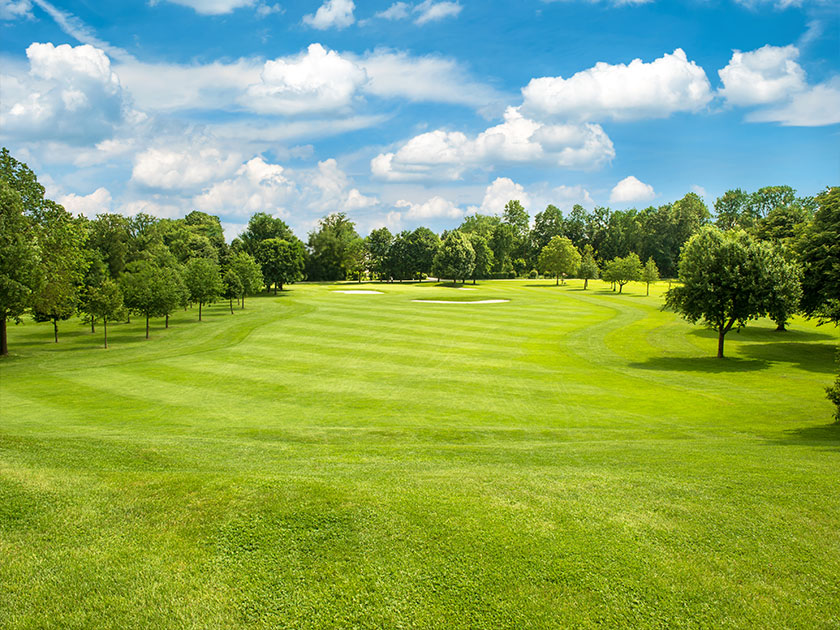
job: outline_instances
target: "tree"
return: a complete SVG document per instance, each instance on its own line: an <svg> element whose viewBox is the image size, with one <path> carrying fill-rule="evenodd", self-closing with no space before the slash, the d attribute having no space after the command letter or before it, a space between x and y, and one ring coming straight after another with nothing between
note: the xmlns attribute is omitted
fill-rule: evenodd
<svg viewBox="0 0 840 630"><path fill-rule="evenodd" d="M471 275L475 262L475 253L468 237L457 230L453 230L447 235L434 259L433 268L435 275L439 278L452 278L454 283L459 279L465 279Z"/></svg>
<svg viewBox="0 0 840 630"><path fill-rule="evenodd" d="M367 246L369 253L369 269L372 278L375 275L382 279L386 276L386 262L389 249L393 240L393 236L386 226L378 229L372 230L366 238Z"/></svg>
<svg viewBox="0 0 840 630"><path fill-rule="evenodd" d="M740 328L750 320L759 318L768 312L773 294L775 277L772 271L773 251L768 245L756 242L743 231L722 231L713 227L706 227L690 239L683 249L679 266L679 278L682 284L671 288L666 294L666 307L674 310L693 323L701 321L718 332L718 358L724 358L724 337L734 327Z"/></svg>
<svg viewBox="0 0 840 630"><path fill-rule="evenodd" d="M129 263L126 267L125 271L120 278L120 287L124 297L124 303L128 310L145 317L146 323L146 339L149 339L149 321L151 316L158 315L158 301L154 291L156 284L156 276L161 270L148 260L140 260Z"/></svg>
<svg viewBox="0 0 840 630"><path fill-rule="evenodd" d="M511 225L507 223L500 223L494 229L491 237L488 242L493 251L495 263L495 269L498 271L505 271L512 270L511 256L516 246L516 229Z"/></svg>
<svg viewBox="0 0 840 630"><path fill-rule="evenodd" d="M410 263L410 250L409 239L411 232L404 230L395 236L389 248L385 261L385 269L388 276L399 280L410 279L413 274Z"/></svg>
<svg viewBox="0 0 840 630"><path fill-rule="evenodd" d="M305 254L302 243L296 239L292 242L281 239L267 239L261 243L257 253L257 259L260 265L264 280L268 288L274 285L275 296L278 288L282 291L285 284L299 280L303 277Z"/></svg>
<svg viewBox="0 0 840 630"><path fill-rule="evenodd" d="M832 321L836 323L840 322L840 187L831 187L816 197L818 208L811 223L805 231L798 246L803 267L803 286L802 307L806 315Z"/></svg>
<svg viewBox="0 0 840 630"><path fill-rule="evenodd" d="M84 278L87 259L84 250L87 234L82 223L78 222L61 206L49 200L45 200L35 214L36 233L41 253L40 275L41 281L32 298L32 315L36 322L52 322L54 330L54 341L58 344L58 322L69 318L75 313L79 295L79 288Z"/></svg>
<svg viewBox="0 0 840 630"><path fill-rule="evenodd" d="M436 234L426 227L419 227L412 232L407 238L407 254L409 258L411 275L418 277L422 280L422 274L431 275L435 255L441 246L441 240Z"/></svg>
<svg viewBox="0 0 840 630"><path fill-rule="evenodd" d="M800 303L802 296L802 270L799 263L786 258L780 245L771 244L767 246L772 250L768 257L769 272L772 278L767 311L768 316L777 324L777 331L782 332L786 331L786 325L789 319L799 311Z"/></svg>
<svg viewBox="0 0 840 630"><path fill-rule="evenodd" d="M243 291L243 285L238 275L232 269L228 269L223 276L223 291L222 296L229 300L230 313L233 314L233 300L239 297Z"/></svg>
<svg viewBox="0 0 840 630"><path fill-rule="evenodd" d="M643 270L640 259L635 252L632 252L624 257L618 257L607 263L607 267L604 274L606 280L608 276L611 282L615 282L619 287L619 293L621 293L624 285L632 281L638 281L642 279Z"/></svg>
<svg viewBox="0 0 840 630"><path fill-rule="evenodd" d="M265 283L259 263L248 253L243 251L232 254L230 261L230 268L237 276L241 284L241 292L239 296L241 303L241 308L245 309L245 295L257 293Z"/></svg>
<svg viewBox="0 0 840 630"><path fill-rule="evenodd" d="M88 307L93 316L102 318L104 335L104 347L108 349L107 334L107 321L115 319L121 316L124 307L123 302L123 296L118 284L110 279L106 279L100 285L91 288L88 299Z"/></svg>
<svg viewBox="0 0 840 630"><path fill-rule="evenodd" d="M534 255L531 260L538 255L551 240L555 236L566 236L565 231L566 225L561 211L555 205L548 205L544 211L536 214L534 226L530 233L530 246Z"/></svg>
<svg viewBox="0 0 840 630"><path fill-rule="evenodd" d="M258 212L251 217L245 230L234 242L232 246L236 251L244 251L255 258L261 241L271 239L278 239L290 241L296 238L289 227L282 219L271 216L263 212Z"/></svg>
<svg viewBox="0 0 840 630"><path fill-rule="evenodd" d="M584 290L587 289L589 279L597 279L600 273L600 270L594 256L592 245L587 244L584 248L584 252L581 261L578 273L578 276L584 280Z"/></svg>
<svg viewBox="0 0 840 630"><path fill-rule="evenodd" d="M34 239L32 222L25 215L21 196L0 173L0 356L8 355L7 334L7 319L18 321L29 304L33 290L38 286L39 251Z"/></svg>
<svg viewBox="0 0 840 630"><path fill-rule="evenodd" d="M359 237L355 229L355 224L342 212L331 214L319 221L318 228L310 233L308 243L310 254L308 274L310 279L321 280L342 280L346 278L348 266L350 264L351 244Z"/></svg>
<svg viewBox="0 0 840 630"><path fill-rule="evenodd" d="M476 232L468 235L471 244L475 254L475 260L472 274L473 284L476 284L476 278L487 278L490 274L494 263L493 252L486 239Z"/></svg>
<svg viewBox="0 0 840 630"><path fill-rule="evenodd" d="M649 296L649 287L652 282L656 282L660 278L659 271L653 258L650 257L642 270L641 278L646 284L646 296Z"/></svg>
<svg viewBox="0 0 840 630"><path fill-rule="evenodd" d="M741 189L727 190L723 195L716 200L714 205L716 217L716 225L721 229L725 230L750 227L756 218L749 215L749 195Z"/></svg>
<svg viewBox="0 0 840 630"><path fill-rule="evenodd" d="M464 234L471 234L476 233L483 237L489 243L497 226L501 223L500 217L493 215L485 215L476 213L476 214L465 217L462 223L457 229Z"/></svg>
<svg viewBox="0 0 840 630"><path fill-rule="evenodd" d="M538 263L541 270L549 272L556 277L556 284L559 284L560 277L575 274L579 269L581 262L581 258L580 254L573 244L571 240L562 236L554 236L549 243L540 253Z"/></svg>
<svg viewBox="0 0 840 630"><path fill-rule="evenodd" d="M165 316L165 328L168 328L170 314L181 305L186 306L190 296L183 275L183 268L173 261L170 265L158 267L159 271L155 274L151 288L153 297L156 302L155 309L157 316Z"/></svg>
<svg viewBox="0 0 840 630"><path fill-rule="evenodd" d="M348 276L356 275L359 283L361 282L364 271L369 267L369 253L365 240L360 237L351 242L348 249L347 262L346 268Z"/></svg>
<svg viewBox="0 0 840 630"><path fill-rule="evenodd" d="M199 303L199 321L202 321L202 308L204 304L218 297L222 291L222 287L219 268L215 263L207 259L200 258L189 261L185 270L185 282L191 300Z"/></svg>

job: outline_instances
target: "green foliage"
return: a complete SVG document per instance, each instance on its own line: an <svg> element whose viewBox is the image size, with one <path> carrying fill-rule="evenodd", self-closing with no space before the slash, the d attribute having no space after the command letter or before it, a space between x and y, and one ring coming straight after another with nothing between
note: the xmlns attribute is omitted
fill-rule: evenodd
<svg viewBox="0 0 840 630"><path fill-rule="evenodd" d="M434 258L438 251L441 245L441 240L436 234L426 227L419 227L412 232L407 238L407 253L410 263L409 273L415 277L419 274L428 274L432 272Z"/></svg>
<svg viewBox="0 0 840 630"><path fill-rule="evenodd" d="M584 248L583 254L578 272L578 277L584 280L584 284L583 288L585 291L588 287L588 281L592 279L597 279L600 274L600 269L594 257L594 254L592 246L587 244Z"/></svg>
<svg viewBox="0 0 840 630"><path fill-rule="evenodd" d="M319 221L318 228L310 233L308 244L310 255L307 273L310 280L342 280L346 278L348 269L351 264L351 246L359 237L355 229L355 224L342 212L331 214Z"/></svg>
<svg viewBox="0 0 840 630"><path fill-rule="evenodd" d="M489 243L493 237L495 231L501 222L500 216L492 215L485 215L476 213L476 214L465 217L462 223L457 229L464 234L471 234L475 233L484 238Z"/></svg>
<svg viewBox="0 0 840 630"><path fill-rule="evenodd" d="M369 271L372 275L383 279L387 274L387 258L389 250L393 241L393 236L386 226L374 230L366 237L367 247L370 255L369 260Z"/></svg>
<svg viewBox="0 0 840 630"><path fill-rule="evenodd" d="M453 282L471 277L475 264L475 252L468 236L454 229L447 235L434 259L433 272L438 278L452 278Z"/></svg>
<svg viewBox="0 0 840 630"><path fill-rule="evenodd" d="M546 247L554 236L565 236L566 224L561 211L556 206L549 204L544 211L536 214L534 227L531 231L530 235L531 243L531 250L537 255Z"/></svg>
<svg viewBox="0 0 840 630"><path fill-rule="evenodd" d="M202 321L202 308L204 304L217 298L221 293L223 289L218 265L205 258L196 258L188 262L185 268L184 279L191 300L199 304L199 321Z"/></svg>
<svg viewBox="0 0 840 630"><path fill-rule="evenodd" d="M363 238L358 238L350 243L348 250L346 269L348 277L356 277L360 283L365 270L370 266L370 254L367 248L367 243Z"/></svg>
<svg viewBox="0 0 840 630"><path fill-rule="evenodd" d="M107 322L123 316L124 306L123 294L118 283L109 278L102 281L102 283L89 289L87 300L87 307L93 318L102 318L104 333L104 347L108 348L107 333Z"/></svg>
<svg viewBox="0 0 840 630"><path fill-rule="evenodd" d="M840 322L840 187L831 187L816 197L818 207L812 222L806 229L799 245L800 254L803 267L803 288L802 307L806 314L835 322Z"/></svg>
<svg viewBox="0 0 840 630"><path fill-rule="evenodd" d="M657 281L660 277L659 271L653 258L650 257L642 270L641 280L646 283L646 295L649 295L649 290L650 284Z"/></svg>
<svg viewBox="0 0 840 630"><path fill-rule="evenodd" d="M243 251L256 258L257 253L261 242L270 239L278 239L290 241L296 238L289 227L282 219L273 217L266 213L260 212L252 215L244 232L232 243L232 248L237 251Z"/></svg>
<svg viewBox="0 0 840 630"><path fill-rule="evenodd" d="M243 251L232 253L230 261L230 270L234 272L237 276L241 285L241 293L237 296L240 298L242 308L245 308L245 297L256 293L261 290L265 282L260 265L251 255Z"/></svg>
<svg viewBox="0 0 840 630"><path fill-rule="evenodd" d="M276 294L278 287L282 291L284 285L302 279L305 261L305 255L303 245L299 240L290 241L279 239L269 239L262 241L257 252L257 260L260 265L263 279L268 287L274 285Z"/></svg>
<svg viewBox="0 0 840 630"><path fill-rule="evenodd" d="M608 262L604 267L602 276L604 280L615 283L619 286L619 293L621 293L624 285L632 281L638 281L642 279L643 274L643 270L640 259L635 252L632 252L624 257L618 257Z"/></svg>
<svg viewBox="0 0 840 630"><path fill-rule="evenodd" d="M579 269L581 262L581 258L580 254L573 244L571 240L562 236L554 236L548 244L542 250L539 255L538 264L539 268L551 275L554 275L558 284L561 276L570 276L575 274Z"/></svg>
<svg viewBox="0 0 840 630"><path fill-rule="evenodd" d="M475 254L474 266L473 267L472 276L474 283L477 278L488 278L494 266L494 257L493 252L486 239L476 232L468 234L469 240Z"/></svg>

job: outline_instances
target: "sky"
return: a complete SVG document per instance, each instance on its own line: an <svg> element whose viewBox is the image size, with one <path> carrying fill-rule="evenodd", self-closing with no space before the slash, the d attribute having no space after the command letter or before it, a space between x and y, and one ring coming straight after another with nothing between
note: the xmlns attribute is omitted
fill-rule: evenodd
<svg viewBox="0 0 840 630"><path fill-rule="evenodd" d="M508 200L518 198L532 216L552 203L566 212L575 204L621 209L666 204L696 191L710 207L725 190L786 184L810 196L840 181L840 4L835 0L519 0L303 1L245 0L127 0L119 1L0 0L0 142L37 173L49 197L90 218L103 211L177 218L195 209L220 216L228 240L240 233L253 212L266 212L284 219L302 239L330 212L346 212L362 235L383 225L394 231L425 225L438 231L457 226L467 213L500 213Z"/></svg>

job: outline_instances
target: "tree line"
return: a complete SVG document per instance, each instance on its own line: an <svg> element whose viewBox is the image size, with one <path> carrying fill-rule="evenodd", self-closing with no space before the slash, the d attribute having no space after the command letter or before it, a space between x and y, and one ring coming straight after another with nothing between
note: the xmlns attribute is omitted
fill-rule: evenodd
<svg viewBox="0 0 840 630"><path fill-rule="evenodd" d="M425 226L393 234L383 226L362 239L352 220L339 211L321 219L304 244L283 220L262 212L252 215L244 231L228 246L218 217L196 210L179 219L159 219L142 213L131 217L106 212L93 219L75 217L47 197L34 172L3 148L0 154L0 353L7 354L6 322L29 312L36 321L52 322L55 342L59 336L59 323L78 313L92 328L101 321L107 347L107 323L135 315L144 318L148 338L150 318L164 317L166 327L174 310L196 304L200 321L204 305L222 298L244 309L246 297L263 290L283 291L284 285L305 279L329 281L366 278L387 281L421 280L429 276L456 281L544 274L562 283L567 276L589 280L601 277L620 292L628 282L679 276L680 284L667 293L666 304L692 321L702 321L720 333L719 356L723 356L723 335L756 317L771 316L781 330L795 312L837 323L840 318L840 223L837 188L831 188L816 197L800 197L789 186L770 186L751 193L731 189L714 202L714 216L695 192L674 202L641 210L596 207L590 212L576 204L567 216L552 204L532 219L519 201L510 200L499 215L472 214L456 228L437 234Z"/></svg>

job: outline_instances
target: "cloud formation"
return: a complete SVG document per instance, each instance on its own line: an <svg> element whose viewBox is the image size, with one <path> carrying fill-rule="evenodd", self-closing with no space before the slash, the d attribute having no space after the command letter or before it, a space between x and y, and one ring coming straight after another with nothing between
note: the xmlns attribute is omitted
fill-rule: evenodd
<svg viewBox="0 0 840 630"><path fill-rule="evenodd" d="M303 23L313 28L320 30L324 30L332 28L342 29L352 25L355 21L354 13L355 5L352 0L326 0L318 9L314 15L310 14L304 16Z"/></svg>
<svg viewBox="0 0 840 630"><path fill-rule="evenodd" d="M731 105L749 106L776 102L804 89L806 85L804 69L796 62L800 51L793 45L782 47L766 45L756 50L748 52L734 51L729 63L717 72L724 86L718 91Z"/></svg>
<svg viewBox="0 0 840 630"><path fill-rule="evenodd" d="M655 198L655 192L652 186L642 182L634 176L628 176L616 184L612 190L609 199L610 203L616 203L623 204L649 201Z"/></svg>
<svg viewBox="0 0 840 630"><path fill-rule="evenodd" d="M623 120L666 117L676 112L697 112L704 108L712 98L711 87L704 70L694 62L688 60L684 51L678 48L671 54L667 54L649 63L636 59L629 64L613 65L601 62L566 79L562 77L533 78L523 90L523 112L540 117L555 117L578 121Z"/></svg>

